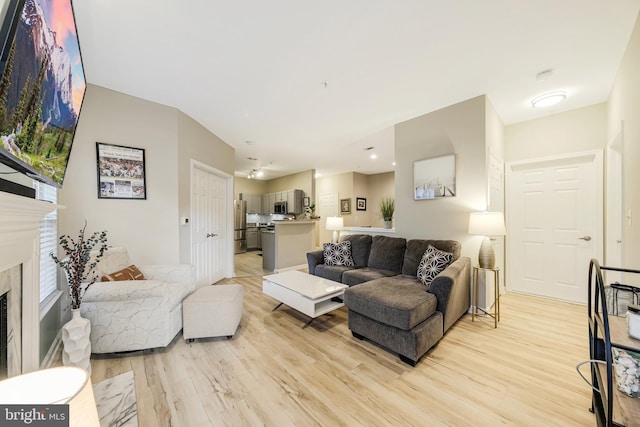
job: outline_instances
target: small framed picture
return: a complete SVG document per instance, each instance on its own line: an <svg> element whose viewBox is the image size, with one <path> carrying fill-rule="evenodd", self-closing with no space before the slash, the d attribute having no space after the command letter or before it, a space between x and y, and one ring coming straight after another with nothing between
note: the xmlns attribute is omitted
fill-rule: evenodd
<svg viewBox="0 0 640 427"><path fill-rule="evenodd" d="M96 147L97 156L98 196L99 199L137 199L142 200L146 199L147 194L145 172L145 149L108 144L97 142Z"/></svg>
<svg viewBox="0 0 640 427"><path fill-rule="evenodd" d="M361 211L366 211L366 198L356 198L356 210Z"/></svg>
<svg viewBox="0 0 640 427"><path fill-rule="evenodd" d="M303 200L303 207L309 207L310 205L310 197L304 197Z"/></svg>
<svg viewBox="0 0 640 427"><path fill-rule="evenodd" d="M349 198L345 199L340 199L340 212L343 214L350 214L351 212L351 200L352 199Z"/></svg>

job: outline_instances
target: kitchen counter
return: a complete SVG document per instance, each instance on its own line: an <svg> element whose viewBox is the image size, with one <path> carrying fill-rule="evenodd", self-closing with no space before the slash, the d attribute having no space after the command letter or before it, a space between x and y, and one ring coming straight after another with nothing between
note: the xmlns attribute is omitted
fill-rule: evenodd
<svg viewBox="0 0 640 427"><path fill-rule="evenodd" d="M315 221L292 221L285 220L281 221L274 221L275 231L262 231L263 235L263 267L268 270L275 271L286 269L306 267L306 253L313 250L313 233L315 229Z"/></svg>
<svg viewBox="0 0 640 427"><path fill-rule="evenodd" d="M276 220L272 223L275 225L291 225L308 224L312 224L316 221L310 220Z"/></svg>
<svg viewBox="0 0 640 427"><path fill-rule="evenodd" d="M395 234L395 228L387 229L383 228L371 227L344 227L340 234L340 235L363 234L377 235L382 234Z"/></svg>

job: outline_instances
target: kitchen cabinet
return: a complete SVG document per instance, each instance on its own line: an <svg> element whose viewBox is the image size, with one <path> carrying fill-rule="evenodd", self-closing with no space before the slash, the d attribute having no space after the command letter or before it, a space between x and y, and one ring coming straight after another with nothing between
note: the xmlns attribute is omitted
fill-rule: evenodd
<svg viewBox="0 0 640 427"><path fill-rule="evenodd" d="M241 194L241 198L247 201L247 213L264 214L274 214L274 203L283 201L287 202L288 210L289 214L299 214L303 212L303 203L304 191L297 189L290 190L261 194Z"/></svg>
<svg viewBox="0 0 640 427"><path fill-rule="evenodd" d="M274 212L274 206L276 199L276 193L266 193L261 196L262 206L262 213L265 214L273 214Z"/></svg>
<svg viewBox="0 0 640 427"><path fill-rule="evenodd" d="M276 199L275 193L269 193L268 196L268 203L269 211L270 213L274 213L274 206Z"/></svg>
<svg viewBox="0 0 640 427"><path fill-rule="evenodd" d="M246 231L247 247L247 249L258 249L260 248L259 243L259 236L260 232L258 228L256 227L248 227Z"/></svg>
<svg viewBox="0 0 640 427"><path fill-rule="evenodd" d="M303 199L303 190L289 190L286 192L287 196L286 198L288 205L288 209L289 213L295 214L299 214L303 212L303 205L302 207Z"/></svg>
<svg viewBox="0 0 640 427"><path fill-rule="evenodd" d="M241 199L247 201L247 208L246 212L250 214L259 214L263 212L262 203L262 195L256 194L251 194L241 193Z"/></svg>

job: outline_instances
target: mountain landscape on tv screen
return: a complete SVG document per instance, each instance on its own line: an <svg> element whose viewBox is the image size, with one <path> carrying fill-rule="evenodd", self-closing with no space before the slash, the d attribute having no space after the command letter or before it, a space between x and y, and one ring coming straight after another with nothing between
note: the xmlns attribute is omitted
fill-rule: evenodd
<svg viewBox="0 0 640 427"><path fill-rule="evenodd" d="M26 0L0 85L0 134L4 150L59 184L62 183L84 93L85 84L73 17L69 3L68 14L61 22L70 22L73 27L57 22L51 23L47 18L59 14L61 10L55 10L57 2Z"/></svg>

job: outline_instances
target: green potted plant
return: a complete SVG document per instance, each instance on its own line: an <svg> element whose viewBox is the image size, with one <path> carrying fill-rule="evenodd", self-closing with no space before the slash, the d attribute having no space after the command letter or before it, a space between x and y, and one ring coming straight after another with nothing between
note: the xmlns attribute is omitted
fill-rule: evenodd
<svg viewBox="0 0 640 427"><path fill-rule="evenodd" d="M383 197L380 202L380 210L381 216L384 221L384 228L388 229L392 228L392 221L395 209L395 203L394 198L390 197Z"/></svg>

